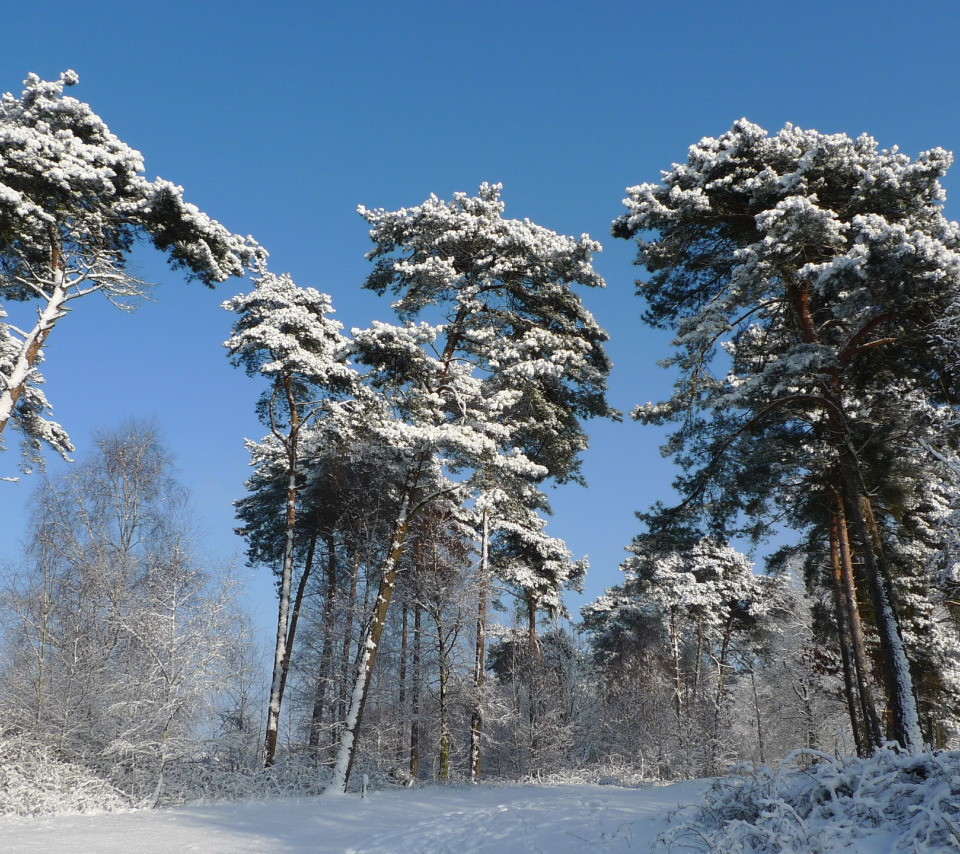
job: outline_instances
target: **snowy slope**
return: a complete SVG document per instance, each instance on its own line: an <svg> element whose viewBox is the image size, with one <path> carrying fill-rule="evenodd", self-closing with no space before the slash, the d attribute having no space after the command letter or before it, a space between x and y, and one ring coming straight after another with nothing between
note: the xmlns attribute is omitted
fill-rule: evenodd
<svg viewBox="0 0 960 854"><path fill-rule="evenodd" d="M666 816L680 805L699 799L707 783L698 781L645 790L593 785L533 786L426 787L421 789L372 792L364 799L354 796L193 806L156 811L0 819L0 851L10 854L159 854L169 852L201 852L205 854L294 854L298 852L375 854L464 854L530 852L570 854L601 849L605 853L646 850L665 826Z"/></svg>

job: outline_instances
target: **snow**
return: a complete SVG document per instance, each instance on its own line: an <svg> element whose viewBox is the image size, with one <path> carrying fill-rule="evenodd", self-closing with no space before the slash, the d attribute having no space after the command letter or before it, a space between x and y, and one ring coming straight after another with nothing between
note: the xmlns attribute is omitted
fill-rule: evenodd
<svg viewBox="0 0 960 854"><path fill-rule="evenodd" d="M698 799L708 783L696 780L660 788L640 789L596 785L435 787L384 790L335 798L309 798L224 804L203 804L165 810L0 819L0 850L13 854L48 854L59 850L78 854L154 854L195 851L212 854L292 854L296 852L422 854L456 851L460 854L539 852L570 854L601 849L605 852L645 851L665 829L668 815L681 805Z"/></svg>

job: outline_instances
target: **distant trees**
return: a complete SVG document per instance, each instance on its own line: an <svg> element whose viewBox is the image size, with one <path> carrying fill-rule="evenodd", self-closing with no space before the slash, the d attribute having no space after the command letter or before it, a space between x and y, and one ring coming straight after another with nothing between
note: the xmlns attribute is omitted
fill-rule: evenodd
<svg viewBox="0 0 960 854"><path fill-rule="evenodd" d="M37 307L14 318L0 304L0 435L9 422L22 433L25 468L42 462L41 451L45 444L65 457L73 449L66 431L47 417L49 409L39 370L47 338L72 301L98 291L120 308L132 309L147 287L126 269L135 241L145 238L167 255L172 264L208 285L243 274L247 266L266 255L252 239L235 235L182 198L182 189L164 180L146 181L141 154L118 139L88 105L63 94L64 88L78 83L77 74L68 70L56 81L46 82L31 73L19 98L7 93L0 100L0 299Z"/></svg>
<svg viewBox="0 0 960 854"><path fill-rule="evenodd" d="M928 469L910 464L920 438L939 446L955 442L936 407L956 401L942 349L934 345L935 323L950 312L960 284L960 231L942 216L940 182L951 157L939 148L911 160L895 150L879 151L870 137L830 136L788 125L774 137L744 119L721 137L704 139L658 183L629 188L626 212L613 223L614 236L637 239L640 261L652 275L639 288L647 303L646 322L676 331L676 352L669 363L680 371L674 394L667 402L639 407L633 415L648 424L677 423L666 447L684 469L677 481L684 513L703 518L705 527L729 536L740 530L761 537L777 514L787 513L800 527L817 526L826 542L836 530L841 538L839 590L849 597L850 585L841 583L860 560L882 658L882 671L892 717L891 736L907 749L918 750L923 741L902 628L903 609L895 588L898 572L891 542L908 536L897 504L917 502ZM851 632L862 609L849 604L839 610ZM677 512L655 512L649 519L656 526L680 519Z"/></svg>
<svg viewBox="0 0 960 854"><path fill-rule="evenodd" d="M757 577L745 556L708 538L684 548L664 548L649 539L638 537L630 549L634 554L623 565L628 581L584 608L585 623L601 661L615 671L625 663L624 656L651 655L670 690L676 742L670 751L677 772L705 775L719 773L724 746L730 744L727 703L734 674L753 667L761 654L762 638L771 622L783 616L781 584L775 579Z"/></svg>

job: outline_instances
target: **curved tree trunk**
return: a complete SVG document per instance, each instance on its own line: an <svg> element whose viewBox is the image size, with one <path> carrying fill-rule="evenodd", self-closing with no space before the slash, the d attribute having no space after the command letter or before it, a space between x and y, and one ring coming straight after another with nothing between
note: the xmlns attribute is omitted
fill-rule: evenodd
<svg viewBox="0 0 960 854"><path fill-rule="evenodd" d="M54 253L52 265L55 280L50 291L46 296L46 303L38 314L37 323L25 336L21 344L20 351L13 361L9 376L0 378L3 382L3 387L0 391L0 436L11 417L18 401L34 372L34 367L45 342L56 323L67 314L66 304L69 298L68 291L69 284L64 270L59 267L58 254Z"/></svg>

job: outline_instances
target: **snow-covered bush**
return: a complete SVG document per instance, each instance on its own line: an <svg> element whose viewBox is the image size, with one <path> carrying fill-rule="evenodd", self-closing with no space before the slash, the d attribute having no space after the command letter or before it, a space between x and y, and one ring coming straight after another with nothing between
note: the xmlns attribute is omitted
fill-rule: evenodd
<svg viewBox="0 0 960 854"><path fill-rule="evenodd" d="M235 801L284 797L307 797L321 794L329 781L330 769L319 767L314 757L305 753L283 756L272 767L264 769L259 763L249 768L238 768L208 755L171 762L165 770L161 792L155 802L137 797L123 790L88 766L58 758L52 749L23 738L0 738L0 815L31 816L56 813L110 811L148 806L169 806L198 801Z"/></svg>
<svg viewBox="0 0 960 854"><path fill-rule="evenodd" d="M109 782L82 765L59 760L49 748L18 738L0 738L0 756L4 757L0 765L0 815L37 815L61 812L84 812L122 809L132 806L130 799Z"/></svg>
<svg viewBox="0 0 960 854"><path fill-rule="evenodd" d="M208 758L199 758L192 762L182 762L173 766L165 773L163 794L159 805L168 806L194 801L234 801L283 797L307 797L321 794L329 782L330 769L319 767L315 758L307 753L281 755L272 766L265 768L259 764L247 769L237 769Z"/></svg>
<svg viewBox="0 0 960 854"><path fill-rule="evenodd" d="M868 759L838 759L813 751L804 750L793 753L777 772L769 768L718 779L706 793L702 803L682 809L672 817L673 826L658 839L673 851L762 852L805 852L817 854L866 849L896 852L922 852L960 847L960 751L915 754L903 753L890 746Z"/></svg>

